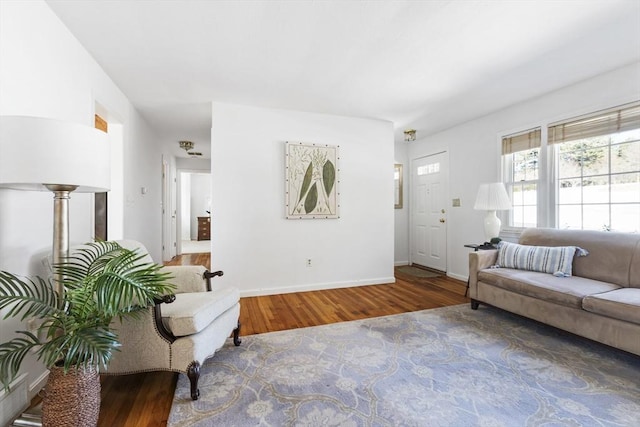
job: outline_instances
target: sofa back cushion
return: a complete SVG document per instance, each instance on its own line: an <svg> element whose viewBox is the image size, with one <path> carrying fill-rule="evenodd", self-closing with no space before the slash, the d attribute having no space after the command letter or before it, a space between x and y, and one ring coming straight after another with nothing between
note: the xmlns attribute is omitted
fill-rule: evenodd
<svg viewBox="0 0 640 427"><path fill-rule="evenodd" d="M573 275L616 284L620 286L640 288L640 234L582 230L565 230L542 228L530 228L524 230L519 239L519 243L525 245L552 246L565 246L572 245L580 247L588 251L588 256L574 258Z"/></svg>
<svg viewBox="0 0 640 427"><path fill-rule="evenodd" d="M533 246L516 244L503 241L498 245L498 254L496 266L517 269L549 273L559 277L566 277L572 275L572 268L574 256L578 248L575 246Z"/></svg>

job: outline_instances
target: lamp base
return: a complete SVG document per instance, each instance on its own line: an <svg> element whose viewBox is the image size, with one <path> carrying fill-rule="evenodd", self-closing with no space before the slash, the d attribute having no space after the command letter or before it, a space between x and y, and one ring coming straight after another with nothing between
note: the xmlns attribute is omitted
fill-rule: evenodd
<svg viewBox="0 0 640 427"><path fill-rule="evenodd" d="M9 425L9 427L42 427L42 402L36 406L30 408L24 412Z"/></svg>
<svg viewBox="0 0 640 427"><path fill-rule="evenodd" d="M487 212L484 218L484 228L485 238L487 242L490 242L492 238L498 237L500 232L501 226L501 220L497 217L495 209Z"/></svg>
<svg viewBox="0 0 640 427"><path fill-rule="evenodd" d="M53 236L53 242L52 259L54 266L60 263L68 256L69 244L69 203L70 193L78 187L76 185L69 185L45 184L46 188L54 193L54 213ZM61 298L64 290L61 276L55 272L54 277L54 284L56 292Z"/></svg>

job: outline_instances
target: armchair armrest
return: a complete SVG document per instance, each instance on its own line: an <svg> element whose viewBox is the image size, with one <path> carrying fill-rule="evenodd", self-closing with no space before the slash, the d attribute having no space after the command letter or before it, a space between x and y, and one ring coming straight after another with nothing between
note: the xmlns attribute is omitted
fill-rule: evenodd
<svg viewBox="0 0 640 427"><path fill-rule="evenodd" d="M496 263L498 252L497 250L483 250L469 253L469 282L470 298L477 298L477 276L479 271L487 268Z"/></svg>
<svg viewBox="0 0 640 427"><path fill-rule="evenodd" d="M164 304L168 304L174 302L176 298L174 294L168 294L161 297L154 298L153 314L153 318L155 325L156 330L161 337L170 343L172 343L177 339L165 326L162 320L161 305Z"/></svg>
<svg viewBox="0 0 640 427"><path fill-rule="evenodd" d="M211 278L224 275L222 271L209 272L204 266L166 266L162 268L174 276L172 282L177 286L176 293L186 293L208 292L212 291ZM153 319L155 324L155 328L159 335L167 342L172 343L178 338L169 330L163 321L162 314L162 305L173 303L176 299L175 294L169 294L154 299L153 314Z"/></svg>
<svg viewBox="0 0 640 427"><path fill-rule="evenodd" d="M221 271L209 272L208 270L203 273L203 277L205 278L207 286L207 290L210 291L212 290L211 279L214 277L219 276L223 276L223 271Z"/></svg>
<svg viewBox="0 0 640 427"><path fill-rule="evenodd" d="M166 295L162 295L164 296L154 298L154 304L157 305L164 303L170 303L174 302L176 298L174 294L168 294Z"/></svg>
<svg viewBox="0 0 640 427"><path fill-rule="evenodd" d="M207 282L203 274L208 270L203 266L164 266L162 270L171 274L173 277L170 282L177 286L175 293L202 292L207 291Z"/></svg>

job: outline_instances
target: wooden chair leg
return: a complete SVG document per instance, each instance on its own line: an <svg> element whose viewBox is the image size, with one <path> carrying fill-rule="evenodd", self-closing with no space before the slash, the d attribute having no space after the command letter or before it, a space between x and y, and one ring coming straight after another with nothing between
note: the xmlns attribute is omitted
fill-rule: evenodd
<svg viewBox="0 0 640 427"><path fill-rule="evenodd" d="M237 326L233 331L233 341L235 346L239 346L241 343L242 342L240 338L239 338L241 326L240 322L238 320Z"/></svg>
<svg viewBox="0 0 640 427"><path fill-rule="evenodd" d="M198 400L200 393L198 388L198 384L200 373L200 362L194 361L188 366L187 371L187 375L190 381L191 395L192 400Z"/></svg>

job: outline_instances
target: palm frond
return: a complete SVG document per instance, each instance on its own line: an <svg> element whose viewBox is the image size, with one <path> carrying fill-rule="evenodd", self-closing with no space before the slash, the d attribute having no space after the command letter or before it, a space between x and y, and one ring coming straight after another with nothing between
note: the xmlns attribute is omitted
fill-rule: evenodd
<svg viewBox="0 0 640 427"><path fill-rule="evenodd" d="M59 336L45 343L38 352L41 359L45 365L50 366L59 360L63 361L64 372L68 372L69 368L73 366L106 366L111 357L113 352L119 345L117 335L111 331L106 327L96 327L91 329L78 329L72 334L67 334Z"/></svg>
<svg viewBox="0 0 640 427"><path fill-rule="evenodd" d="M59 297L53 288L52 284L38 277L36 279L37 283L30 279L24 279L7 272L0 271L0 310L8 308L4 318L15 317L21 316L21 320L31 317L42 318L52 316L60 311L58 308Z"/></svg>
<svg viewBox="0 0 640 427"><path fill-rule="evenodd" d="M119 310L131 310L133 305L146 307L152 304L154 298L175 290L175 286L169 283L170 274L161 272L161 266L154 264L140 264L144 255L140 255L133 251L128 251L117 255L105 267L104 273L98 277L95 283L95 290L98 305L102 311L116 315Z"/></svg>
<svg viewBox="0 0 640 427"><path fill-rule="evenodd" d="M31 349L41 344L36 336L28 332L22 331L18 334L24 335L24 337L20 336L0 345L0 376L3 386L7 388L18 372L23 360Z"/></svg>
<svg viewBox="0 0 640 427"><path fill-rule="evenodd" d="M56 277L61 277L65 291L62 297L56 293L51 281L23 279L6 272L0 272L0 309L8 309L5 318L21 316L22 321L30 316L45 319L37 331L46 337L40 342L32 333L20 332L25 335L0 345L0 371L5 387L16 372L29 350L38 344L37 357L48 367L62 361L65 371L74 366L106 366L112 355L119 347L118 337L108 326L114 318L134 314L153 304L154 299L173 291L176 287L168 282L172 275L161 271L161 265L144 262L145 254L123 248L115 242L100 241L87 244L53 267Z"/></svg>
<svg viewBox="0 0 640 427"><path fill-rule="evenodd" d="M61 263L52 265L55 273L63 277L65 288L69 288L81 283L85 277L93 276L100 273L111 259L119 253L126 250L120 246L117 242L101 241L88 243L82 247L75 250L73 254L65 258Z"/></svg>

